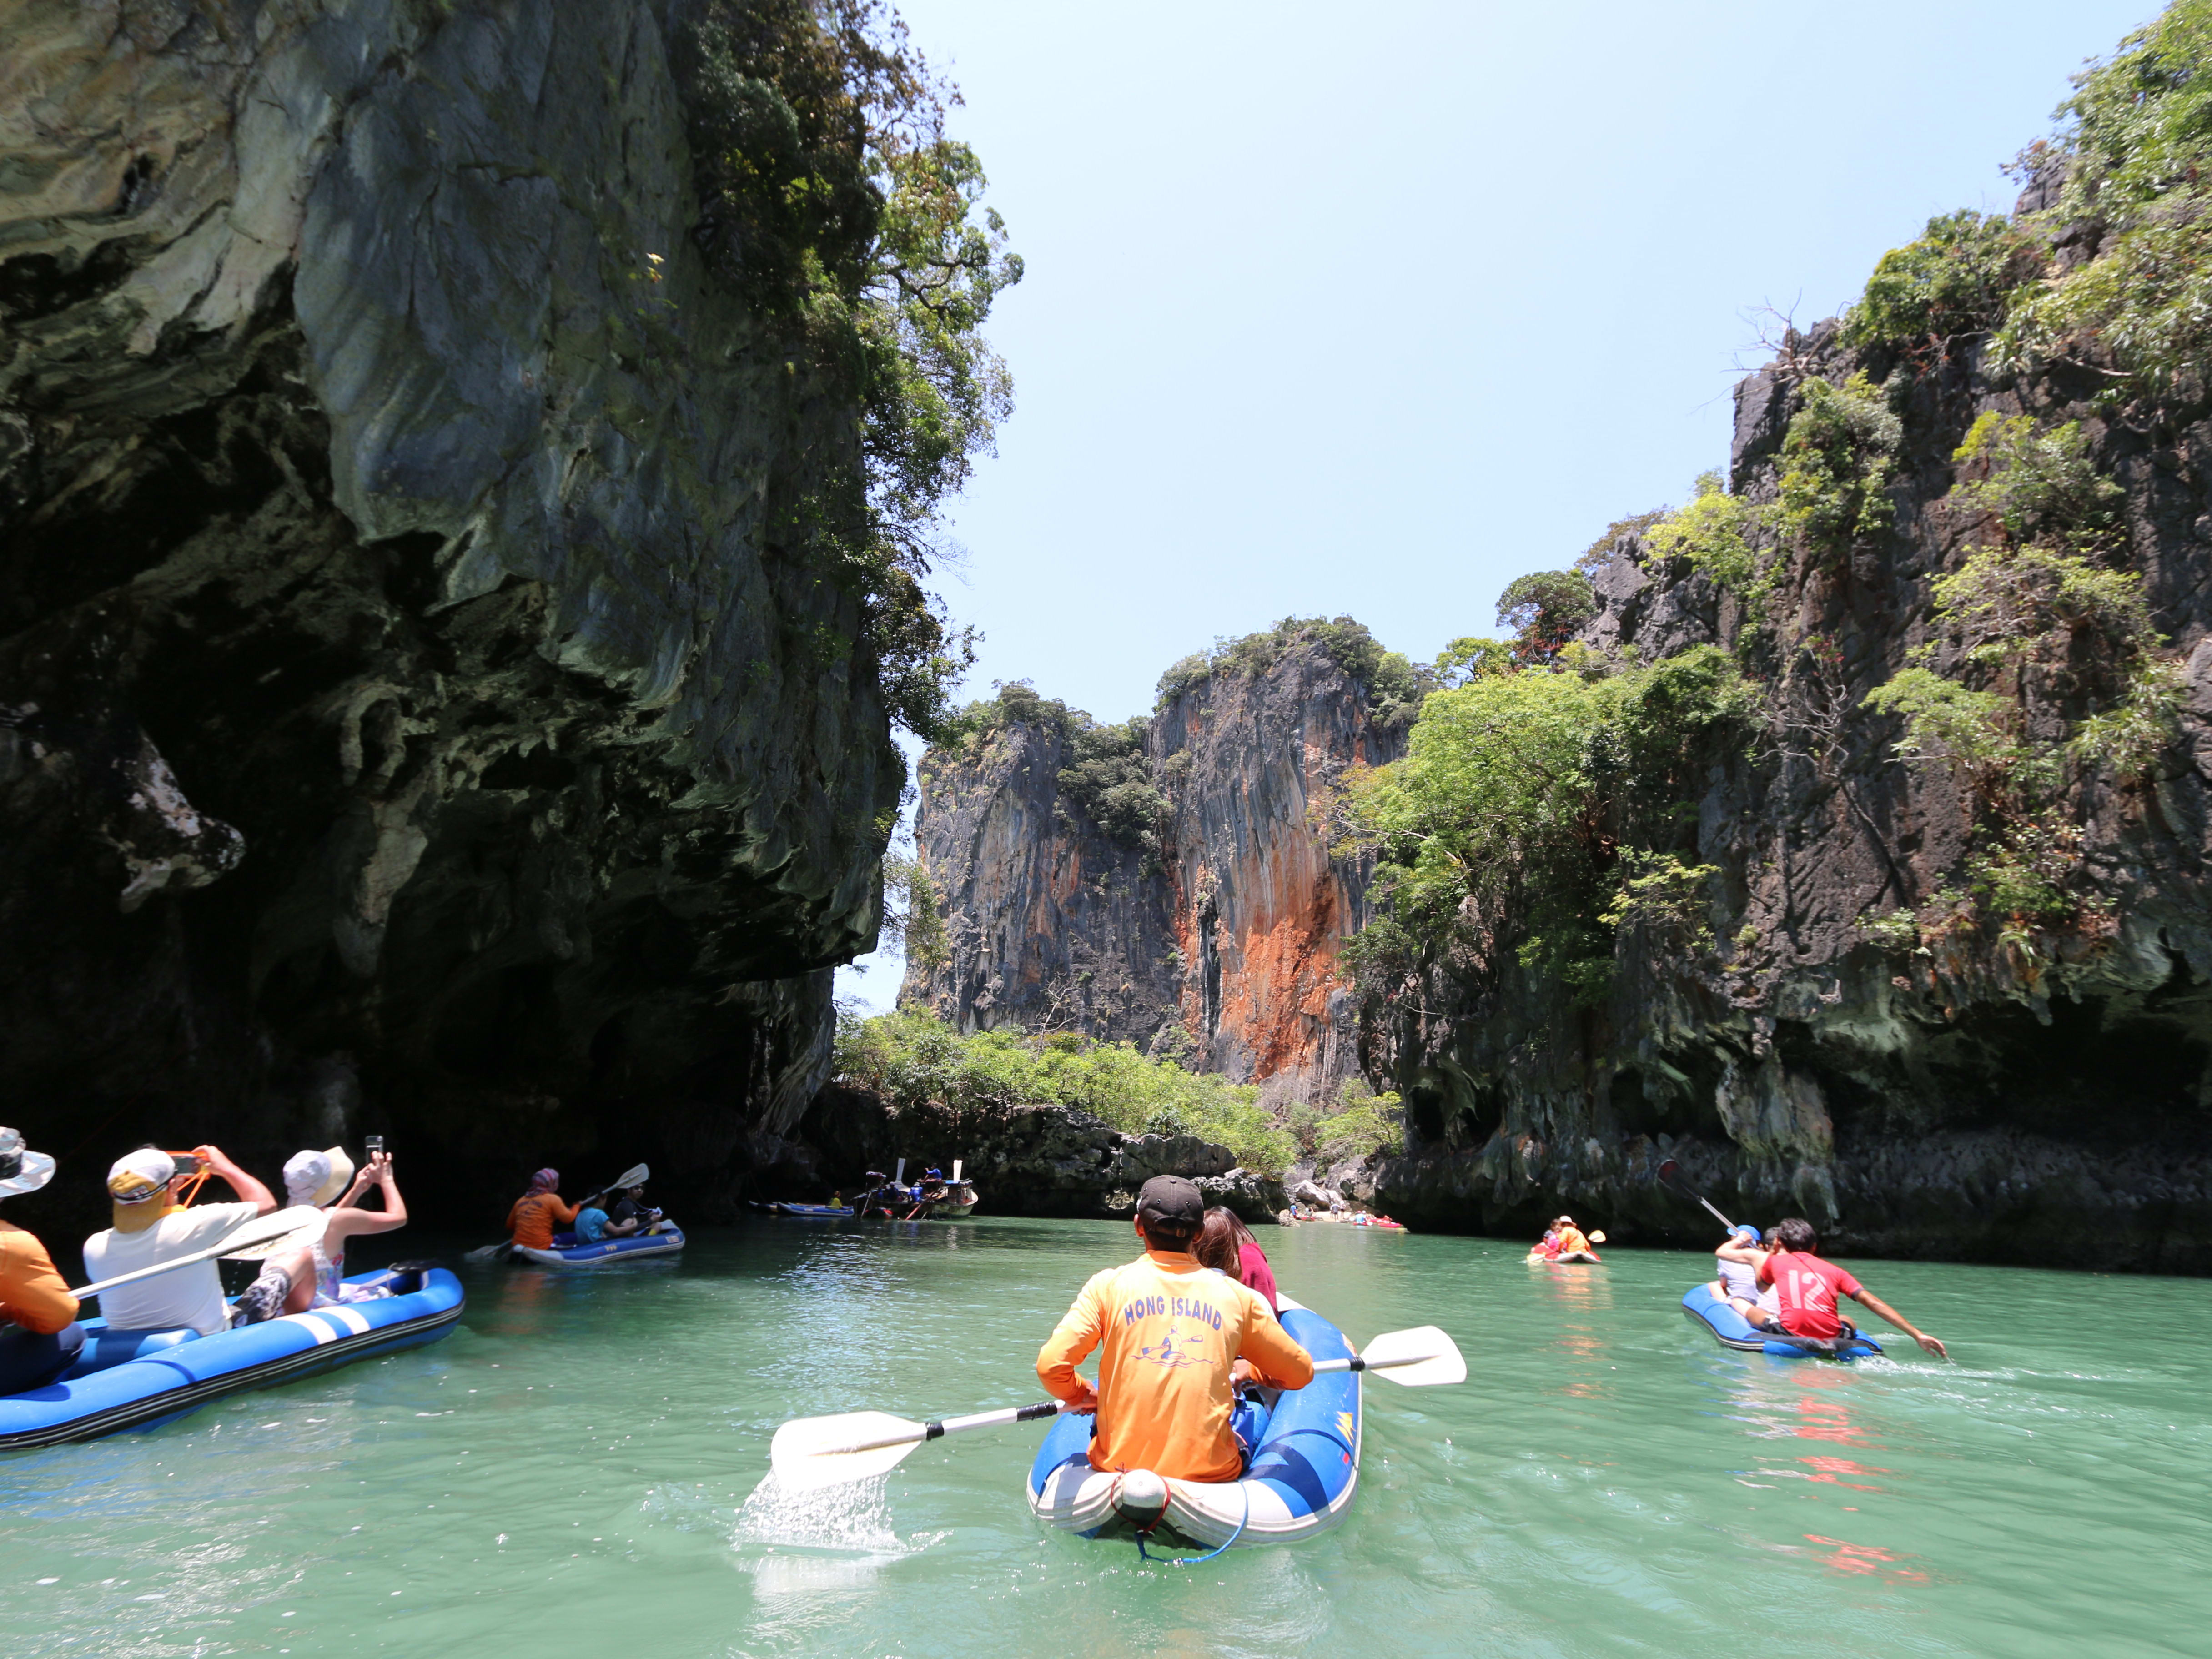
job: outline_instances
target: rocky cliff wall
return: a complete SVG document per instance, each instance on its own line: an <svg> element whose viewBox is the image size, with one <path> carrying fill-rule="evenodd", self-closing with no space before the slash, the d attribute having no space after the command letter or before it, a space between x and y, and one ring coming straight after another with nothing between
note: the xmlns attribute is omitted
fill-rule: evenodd
<svg viewBox="0 0 2212 1659"><path fill-rule="evenodd" d="M0 6L0 1094L9 1118L66 1162L54 1204L131 1145L218 1139L258 1158L381 1127L432 1206L537 1163L653 1161L718 1192L743 1174L749 1136L794 1126L828 1066L828 966L869 946L877 925L880 840L902 781L853 599L769 543L765 506L823 425L847 420L701 261L684 106L670 60L681 9L639 0L179 3L12 0Z"/></svg>
<svg viewBox="0 0 2212 1659"><path fill-rule="evenodd" d="M1923 371L1875 351L1851 353L1825 324L1738 389L1731 483L1748 503L1775 501L1783 440L1814 374L1835 386L1868 368L1902 423L1890 528L1863 538L1840 562L1782 552L1763 631L1750 627L1742 599L1636 535L1623 538L1595 575L1601 611L1583 638L1600 653L1634 648L1646 663L1702 641L1733 649L1762 684L1764 732L1705 778L1696 806L1695 859L1718 870L1699 911L1713 944L1701 951L1630 927L1619 940L1612 991L1595 1007L1508 963L1480 981L1439 971L1411 1008L1377 1018L1407 1103L1408 1155L1363 1175L1364 1190L1395 1213L1429 1224L1524 1231L1563 1206L1623 1237L1705 1243L1710 1224L1654 1182L1657 1161L1673 1154L1733 1216L1761 1223L1802 1212L1842 1251L2212 1272L2212 951L2205 885L2212 706L2212 427L2203 407L2116 411L2092 368L2008 382L1984 370L1979 347ZM1933 584L1995 532L1959 487L1973 475L1953 453L1980 414L2080 422L2097 472L2124 487L2123 568L2140 573L2166 659L2182 671L2177 736L2140 783L2092 775L2051 811L2067 847L2053 877L2078 898L2072 921L2045 925L1964 901L1962 866L1977 847L1974 799L1956 768L1899 758L1899 721L1865 706L1865 696L1932 645L1939 665L1960 660L1935 618ZM2046 706L2030 740L2053 746L2069 710Z"/></svg>
<svg viewBox="0 0 2212 1659"><path fill-rule="evenodd" d="M1071 1030L1147 1046L1176 1024L1182 977L1170 899L1155 846L1109 836L1083 804L1062 790L1060 775L1072 761L1070 734L1062 722L1048 717L994 722L951 748L933 747L918 765L915 834L918 856L945 911L945 960L931 964L911 949L901 1001L921 1001L963 1030Z"/></svg>
<svg viewBox="0 0 2212 1659"><path fill-rule="evenodd" d="M1312 811L1349 765L1383 763L1402 751L1404 724L1377 717L1372 691L1320 642L1301 638L1251 673L1221 667L1168 696L1145 729L1141 750L1162 806L1144 837L1111 836L1063 784L1071 750L1065 726L1054 719L988 719L956 746L932 749L921 765L916 848L945 908L947 960L910 963L902 999L928 1005L963 1029L1072 1030L1138 1043L1289 1100L1327 1091L1358 1066L1357 1009L1336 975L1337 950L1366 921L1364 864L1333 856Z"/></svg>

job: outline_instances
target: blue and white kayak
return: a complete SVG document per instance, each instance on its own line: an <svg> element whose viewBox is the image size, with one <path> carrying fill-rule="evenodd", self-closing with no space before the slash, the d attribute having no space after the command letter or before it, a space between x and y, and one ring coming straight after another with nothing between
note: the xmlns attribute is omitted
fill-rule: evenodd
<svg viewBox="0 0 2212 1659"><path fill-rule="evenodd" d="M835 1218L853 1217L854 1211L853 1206L780 1201L769 1201L754 1206L767 1212L795 1217Z"/></svg>
<svg viewBox="0 0 2212 1659"><path fill-rule="evenodd" d="M78 1362L60 1382L0 1398L0 1449L27 1449L94 1438L123 1430L158 1425L229 1395L284 1382L371 1357L435 1341L447 1334L463 1312L464 1293L458 1278L441 1267L393 1269L349 1278L349 1285L392 1287L393 1296L334 1305L199 1337L190 1330L111 1330L99 1319L82 1321L87 1338Z"/></svg>
<svg viewBox="0 0 2212 1659"><path fill-rule="evenodd" d="M555 1234L555 1249L546 1249L515 1245L511 1251L512 1260L557 1268L599 1267L619 1261L630 1261L674 1255L684 1249L684 1234L673 1224L665 1224L659 1231L605 1238L593 1243L576 1243L574 1233Z"/></svg>
<svg viewBox="0 0 2212 1659"><path fill-rule="evenodd" d="M1253 1425L1253 1453L1243 1479L1218 1484L1167 1480L1167 1506L1159 1526L1180 1539L1207 1547L1291 1542L1328 1530L1346 1517L1356 1490L1362 1426L1361 1376L1354 1371L1319 1375L1304 1389L1281 1392L1271 1413L1261 1412ZM1033 1511L1051 1526L1094 1537L1129 1531L1115 1505L1115 1487L1123 1476L1092 1469L1087 1453L1096 1417L1066 1413L1056 1419L1034 1462L1027 1482ZM1352 1348L1337 1327L1285 1297L1280 1313L1285 1329L1316 1360L1352 1357Z"/></svg>
<svg viewBox="0 0 2212 1659"><path fill-rule="evenodd" d="M1756 1329L1707 1282L1695 1285L1681 1298L1686 1317L1708 1329L1725 1346L1742 1352L1759 1352L1785 1358L1822 1358L1845 1360L1884 1352L1878 1341L1862 1334L1831 1340L1784 1336Z"/></svg>

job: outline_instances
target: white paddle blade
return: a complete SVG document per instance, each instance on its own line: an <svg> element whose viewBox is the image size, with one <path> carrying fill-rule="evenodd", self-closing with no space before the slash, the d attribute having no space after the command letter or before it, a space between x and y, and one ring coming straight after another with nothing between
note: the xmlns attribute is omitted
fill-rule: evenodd
<svg viewBox="0 0 2212 1659"><path fill-rule="evenodd" d="M281 1209L242 1224L227 1241L223 1259L232 1261L259 1261L301 1249L308 1248L320 1239L328 1217L325 1212L310 1204Z"/></svg>
<svg viewBox="0 0 2212 1659"><path fill-rule="evenodd" d="M771 1445L771 1468L786 1491L805 1491L864 1480L887 1473L924 1442L926 1425L873 1411L793 1420L778 1429Z"/></svg>
<svg viewBox="0 0 2212 1659"><path fill-rule="evenodd" d="M1373 1340L1360 1355L1370 1372L1405 1386L1431 1386L1464 1382L1468 1375L1464 1359L1454 1341L1441 1328L1424 1327L1386 1334Z"/></svg>
<svg viewBox="0 0 2212 1659"><path fill-rule="evenodd" d="M1607 1236L1602 1230L1590 1231L1586 1237L1591 1244L1602 1244L1607 1242Z"/></svg>

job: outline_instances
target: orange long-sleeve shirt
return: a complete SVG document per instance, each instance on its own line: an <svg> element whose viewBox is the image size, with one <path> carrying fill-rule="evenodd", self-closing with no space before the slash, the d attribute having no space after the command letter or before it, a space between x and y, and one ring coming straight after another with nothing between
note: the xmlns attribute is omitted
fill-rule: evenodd
<svg viewBox="0 0 2212 1659"><path fill-rule="evenodd" d="M566 1204L556 1194L541 1192L525 1194L512 1207L507 1222L514 1244L541 1249L551 1249L555 1225L572 1223L580 1212L580 1206Z"/></svg>
<svg viewBox="0 0 2212 1659"><path fill-rule="evenodd" d="M1103 1271L1088 1281L1039 1353L1036 1371L1046 1389L1062 1401L1079 1397L1075 1366L1102 1344L1097 1431L1089 1450L1092 1466L1103 1471L1146 1468L1169 1478L1208 1482L1237 1479L1242 1463L1230 1420L1234 1401L1230 1368L1237 1358L1247 1358L1268 1384L1300 1389L1314 1376L1311 1358L1288 1335L1257 1293L1186 1256L1150 1251L1134 1262Z"/></svg>
<svg viewBox="0 0 2212 1659"><path fill-rule="evenodd" d="M48 1253L33 1234L0 1219L0 1317L39 1334L52 1334L65 1329L76 1318L80 1306L53 1266Z"/></svg>

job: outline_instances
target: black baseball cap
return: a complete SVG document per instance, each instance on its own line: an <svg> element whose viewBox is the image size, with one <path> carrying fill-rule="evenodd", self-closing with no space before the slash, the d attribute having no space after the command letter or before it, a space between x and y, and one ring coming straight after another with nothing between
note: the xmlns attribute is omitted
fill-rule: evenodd
<svg viewBox="0 0 2212 1659"><path fill-rule="evenodd" d="M1174 1176L1158 1176L1147 1181L1140 1190L1136 1217L1145 1222L1163 1221L1176 1227L1199 1228L1204 1224L1205 1203L1199 1188L1188 1178Z"/></svg>

